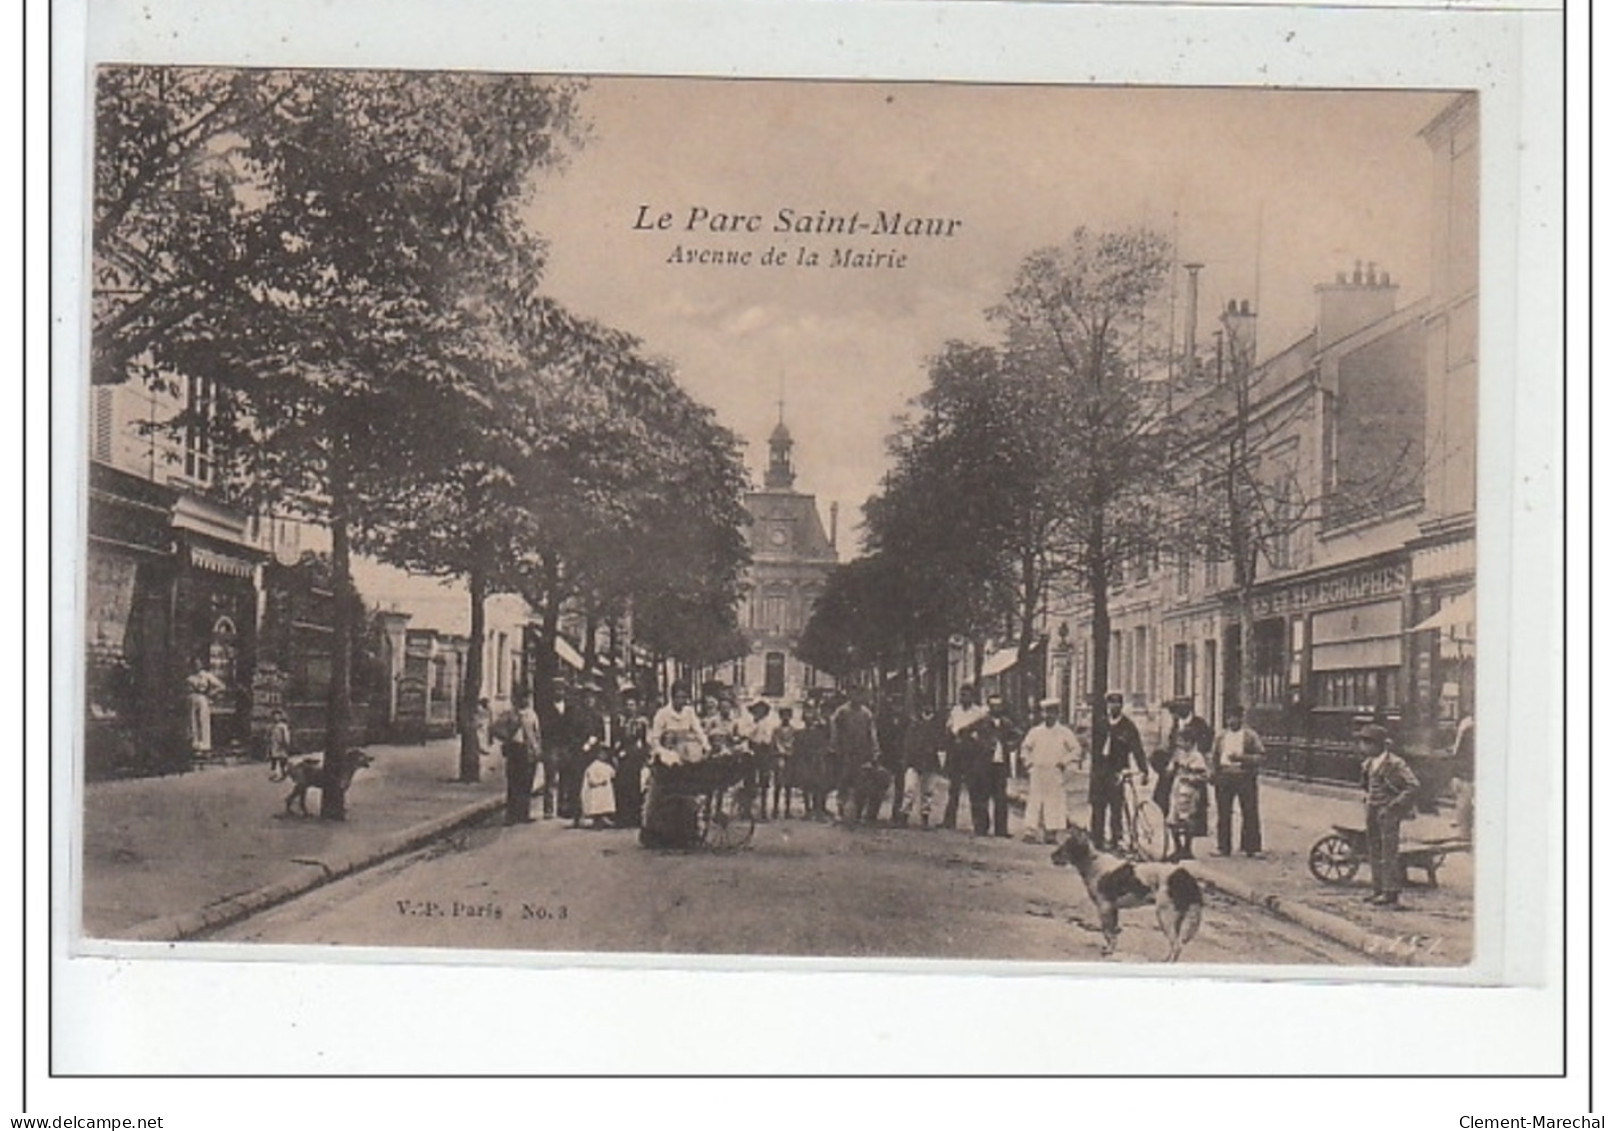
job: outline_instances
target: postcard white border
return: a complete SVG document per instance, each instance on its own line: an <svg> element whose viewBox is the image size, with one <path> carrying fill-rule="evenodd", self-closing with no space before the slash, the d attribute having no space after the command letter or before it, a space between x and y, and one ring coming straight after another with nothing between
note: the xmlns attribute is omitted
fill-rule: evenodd
<svg viewBox="0 0 1615 1131"><path fill-rule="evenodd" d="M1558 501L1543 481L1556 478L1559 456L1557 27L1542 13L899 3L842 5L722 2L558 4L460 3L447 13L425 2L269 5L156 0L142 5L90 4L90 59L254 64L452 66L508 70L1003 81L1462 87L1483 89L1483 373L1514 359L1518 383L1482 379L1481 614L1487 626L1510 624L1506 664L1482 660L1482 696L1509 705L1509 788L1482 797L1482 820L1504 824L1508 844L1482 856L1483 873L1505 864L1519 902L1479 934L1503 939L1503 988L1269 984L1245 967L1187 985L1088 967L1077 977L827 972L709 973L681 960L682 970L540 970L477 962L449 968L389 950L384 962L128 961L55 957L57 1071L183 1072L796 1071L1042 1072L1549 1072L1561 1065L1558 750L1521 704L1560 702L1554 642L1515 628L1559 622ZM57 394L53 456L58 643L52 675L57 735L72 734L77 696L71 563L84 543L76 501L84 435L72 395L80 368L71 336L58 334L52 368L69 384ZM73 325L79 236L68 223L87 148L80 113L88 72L72 59L73 5L57 12L55 314ZM1262 1057L1222 1035L1178 1051L1158 1039L1165 1008L1256 1032ZM620 1021L647 1013L646 1006L693 1019L692 1041ZM70 765L57 759L58 829L71 828L76 805ZM1041 1018L1102 1018L1106 1041L1073 1047L1069 1025ZM1323 1019L1341 1038L1324 1064L1308 1036ZM301 1035L286 1039L288 1003Z"/></svg>

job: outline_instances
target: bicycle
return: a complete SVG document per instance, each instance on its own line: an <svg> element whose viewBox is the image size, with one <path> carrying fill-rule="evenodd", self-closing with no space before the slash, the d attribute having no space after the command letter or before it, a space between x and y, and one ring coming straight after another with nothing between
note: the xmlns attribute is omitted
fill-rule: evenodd
<svg viewBox="0 0 1615 1131"><path fill-rule="evenodd" d="M1162 860L1167 853L1164 817L1152 799L1140 796L1135 774L1130 768L1120 773L1121 811L1125 852L1128 856L1145 860Z"/></svg>

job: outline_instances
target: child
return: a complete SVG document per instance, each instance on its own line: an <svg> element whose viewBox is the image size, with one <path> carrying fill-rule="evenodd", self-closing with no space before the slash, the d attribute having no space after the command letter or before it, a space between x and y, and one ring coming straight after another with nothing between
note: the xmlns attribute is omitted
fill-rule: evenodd
<svg viewBox="0 0 1615 1131"><path fill-rule="evenodd" d="M608 820L616 814L614 781L617 771L608 759L609 753L603 746L595 751L594 759L585 770L582 791L582 815L590 819L591 827L597 830L606 827Z"/></svg>
<svg viewBox="0 0 1615 1131"><path fill-rule="evenodd" d="M1172 783L1167 821L1172 836L1173 848L1169 861L1193 860L1192 844L1194 837L1205 833L1204 788L1209 776L1209 766L1203 753L1196 747L1194 730L1181 727L1175 738L1173 755L1168 768Z"/></svg>
<svg viewBox="0 0 1615 1131"><path fill-rule="evenodd" d="M273 713L267 739L269 768L269 780L278 782L284 779L288 771L290 758L292 751L292 740L286 711L277 708Z"/></svg>

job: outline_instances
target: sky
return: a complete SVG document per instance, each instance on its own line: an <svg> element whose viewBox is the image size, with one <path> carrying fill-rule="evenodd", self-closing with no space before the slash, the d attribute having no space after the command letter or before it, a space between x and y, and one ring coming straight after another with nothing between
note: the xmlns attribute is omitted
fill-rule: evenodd
<svg viewBox="0 0 1615 1131"><path fill-rule="evenodd" d="M1198 325L1205 344L1227 300L1250 300L1259 313L1258 354L1274 353L1312 329L1315 286L1370 260L1400 285L1399 306L1416 302L1427 290L1432 159L1419 132L1452 98L1444 93L617 78L596 78L582 97L588 136L564 165L539 177L526 217L550 246L544 288L574 311L639 336L647 352L671 362L684 386L747 442L747 462L759 483L780 401L796 443L797 489L817 495L822 515L839 502L841 557L857 553L861 507L887 469L886 438L925 383L926 363L949 339L988 339L984 311L1001 297L1023 258L1083 225L1097 229L1149 226L1175 241L1177 263L1202 262ZM955 222L950 235L904 237L774 232L781 208L801 216L893 213ZM464 631L464 593L367 563L359 584L377 597L401 598L423 624ZM827 267L836 248L907 255L902 269ZM751 254L747 266L668 261L690 251ZM1185 272L1175 271L1177 336L1182 335ZM770 247L784 250L786 266L761 265ZM817 267L797 266L798 249L820 254Z"/></svg>
<svg viewBox="0 0 1615 1131"><path fill-rule="evenodd" d="M885 437L925 382L926 361L949 340L989 337L983 311L1002 295L1022 258L1085 225L1098 229L1145 225L1176 239L1178 262L1201 262L1200 340L1207 343L1216 312L1230 299L1249 299L1259 312L1259 353L1275 352L1312 328L1315 287L1362 259L1392 273L1403 306L1426 292L1432 161L1419 131L1451 98L1440 92L1310 92L1185 88L1107 88L680 79L595 78L582 100L590 136L562 169L544 175L527 216L551 246L545 289L571 308L642 337L648 352L672 361L684 386L748 442L748 464L759 479L780 396L797 445L798 488L841 503L844 558L857 544L845 535L886 468ZM781 208L800 216L891 213L960 221L951 236L885 237L773 232ZM838 247L907 253L903 269L828 268L823 264ZM676 249L753 253L748 267L669 261ZM757 261L771 247L784 248L789 264L766 268ZM721 217L757 217L758 232L733 231ZM795 266L798 247L821 254L817 268ZM1184 302L1179 271L1177 317L1181 335Z"/></svg>

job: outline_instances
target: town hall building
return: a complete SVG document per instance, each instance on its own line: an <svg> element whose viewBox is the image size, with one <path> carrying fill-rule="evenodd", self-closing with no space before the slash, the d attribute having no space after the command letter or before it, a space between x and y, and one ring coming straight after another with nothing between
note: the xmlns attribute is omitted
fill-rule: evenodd
<svg viewBox="0 0 1615 1131"><path fill-rule="evenodd" d="M827 536L814 496L794 490L793 439L782 418L769 438L770 453L762 490L747 493L745 502L751 521L747 533L752 560L740 621L749 647L737 673L737 682L749 699L760 696L785 705L800 702L810 688L832 686L834 680L796 658L795 649L829 573L838 562L835 543L836 507L831 505L831 533Z"/></svg>

